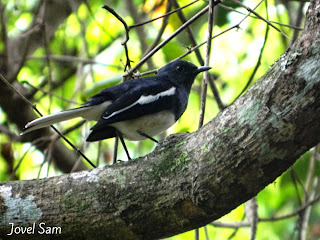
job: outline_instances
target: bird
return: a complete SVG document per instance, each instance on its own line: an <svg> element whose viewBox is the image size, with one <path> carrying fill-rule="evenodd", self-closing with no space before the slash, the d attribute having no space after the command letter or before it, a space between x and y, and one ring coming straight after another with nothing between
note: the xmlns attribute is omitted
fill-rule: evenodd
<svg viewBox="0 0 320 240"><path fill-rule="evenodd" d="M123 139L134 141L139 141L147 139L157 142L159 142L153 137L163 132L173 125L181 116L187 108L188 100L192 85L197 75L201 72L211 69L211 67L205 66L198 67L190 62L182 60L175 60L160 68L155 76L138 78L104 89L97 94L89 98L87 102L80 107L67 110L38 118L26 124L21 134L22 135L38 129L50 126L56 123L80 117L87 120L96 122L86 140L88 142L93 142L115 137L119 137L129 159L131 159Z"/></svg>

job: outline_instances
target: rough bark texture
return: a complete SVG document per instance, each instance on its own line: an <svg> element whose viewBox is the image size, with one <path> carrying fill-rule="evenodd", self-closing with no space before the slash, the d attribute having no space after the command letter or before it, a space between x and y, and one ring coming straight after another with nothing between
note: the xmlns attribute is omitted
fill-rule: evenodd
<svg viewBox="0 0 320 240"><path fill-rule="evenodd" d="M169 236L202 226L222 216L255 195L280 175L289 167L305 152L320 141L320 23L319 0L311 2L308 12L306 27L301 36L290 50L286 53L272 66L267 74L260 80L243 96L198 131L191 134L181 134L171 135L159 144L154 151L145 157L112 166L51 178L30 181L4 182L0 184L0 236L6 239L13 222L16 226L30 226L34 223L44 223L48 226L62 227L61 234L56 236L60 239L153 239ZM53 236L37 234L37 228L34 234L15 235L15 238L48 239Z"/></svg>

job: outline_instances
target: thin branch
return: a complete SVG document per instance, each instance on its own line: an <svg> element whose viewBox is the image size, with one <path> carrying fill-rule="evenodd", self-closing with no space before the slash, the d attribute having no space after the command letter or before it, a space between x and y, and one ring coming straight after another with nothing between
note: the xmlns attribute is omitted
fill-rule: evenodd
<svg viewBox="0 0 320 240"><path fill-rule="evenodd" d="M215 221L209 224L216 227L227 228L235 228L246 227L250 227L250 223L248 221L244 221L232 223L225 223L217 221Z"/></svg>
<svg viewBox="0 0 320 240"><path fill-rule="evenodd" d="M6 23L7 23L5 16L5 7L0 0L0 17L1 31L1 35L0 37L4 47L3 47L4 49L3 54L4 56L8 56L8 39ZM8 59L9 58L5 57L5 60L3 65L0 65L0 67L6 71L8 70Z"/></svg>
<svg viewBox="0 0 320 240"><path fill-rule="evenodd" d="M229 235L227 239L229 239L227 240L233 239L234 235L235 237L238 231L239 231L240 227L236 227L238 228L235 228L233 232ZM242 218L242 222L244 218L245 220L245 214L243 214Z"/></svg>
<svg viewBox="0 0 320 240"><path fill-rule="evenodd" d="M69 1L72 9L77 19L80 24L81 28L80 26L81 39L83 43L83 51L81 51L81 54L86 54L84 55L88 58L90 56L89 49L89 45L87 40L86 39L87 22L87 18L85 16L83 21L77 11L77 7L75 3L73 1ZM76 97L76 93L82 91L83 89L85 76L81 77L83 75L84 69L84 65L81 61L77 64L76 79L81 79L78 81L76 81L76 85L75 88L73 96L72 94L72 99ZM91 76L93 82L95 82L95 77L92 65L89 65L89 70L90 78Z"/></svg>
<svg viewBox="0 0 320 240"><path fill-rule="evenodd" d="M142 25L138 28L136 28L136 29L138 40L142 54L148 49L147 39L148 39L144 25ZM128 10L134 22L141 22L142 17L139 13L137 9L137 5L132 2L134 1L126 1L126 7ZM155 68L155 66L151 58L147 61L147 65L149 69L151 69Z"/></svg>
<svg viewBox="0 0 320 240"><path fill-rule="evenodd" d="M217 89L211 77L209 77L209 83L214 96L218 106L221 111L225 108L224 104L222 102ZM249 12L243 19L239 21L240 22L231 27L212 37L212 39L213 39L235 28L239 28L241 23L247 18L249 17L251 13ZM197 45L192 48L188 49L188 50L185 54L181 55L178 59L180 59L186 56L194 51L197 53L198 49L199 48L208 42L206 41L203 42ZM261 4L264 0L261 0L254 8L254 10ZM197 54L196 54L197 56L199 55ZM219 3L218 6L220 5Z"/></svg>
<svg viewBox="0 0 320 240"><path fill-rule="evenodd" d="M297 209L291 213L281 216L279 216L275 217L275 216L268 218L258 218L258 222L268 222L279 221L284 220L288 218L295 217L300 214L300 212L306 211L305 210L305 209L317 203L320 199L320 194L319 194L312 199L311 199L306 203L301 206ZM227 228L233 228L246 227L250 227L251 225L249 221L244 221L232 223L225 223L217 221L213 221L215 222L210 223L210 225L218 227Z"/></svg>
<svg viewBox="0 0 320 240"><path fill-rule="evenodd" d="M310 214L312 205L310 205L299 215L301 219L301 220L299 228L299 239L304 240L308 238L306 238L307 234L307 231ZM318 184L318 178L314 178L312 189L309 195L310 200L313 200L316 193L316 191Z"/></svg>
<svg viewBox="0 0 320 240"><path fill-rule="evenodd" d="M49 159L47 161L47 168L46 177L49 177L49 170L52 163L52 159L54 158L52 158L53 146L54 141L51 141L46 150L45 155L45 159ZM39 170L39 174L40 176L40 172ZM38 177L40 177L39 175Z"/></svg>
<svg viewBox="0 0 320 240"><path fill-rule="evenodd" d="M52 91L53 87L53 79L52 75L53 71L52 69L51 62L48 56L50 55L50 51L47 37L46 24L44 21L41 25L43 32L43 38L45 53L45 58L48 69L48 77L50 93ZM51 111L52 101L52 97L53 96L49 95L49 103L47 111L50 113ZM44 8L46 9L47 7L46 0L44 3ZM45 9L44 11L46 11Z"/></svg>
<svg viewBox="0 0 320 240"><path fill-rule="evenodd" d="M248 200L245 204L245 214L250 224L251 229L250 240L254 240L256 236L257 231L258 217L258 209L257 198L255 197L251 198L253 199Z"/></svg>
<svg viewBox="0 0 320 240"><path fill-rule="evenodd" d="M316 203L320 200L320 194L318 194L318 195L311 200L310 200L291 213L281 216L276 217L264 218L259 218L259 221L276 221L283 220L288 218L295 217L301 212L305 210L308 207Z"/></svg>
<svg viewBox="0 0 320 240"><path fill-rule="evenodd" d="M297 16L296 20L294 24L297 26L300 26L304 18L303 7L304 9L305 3L300 1L299 6L297 10ZM298 36L299 32L297 29L294 29L293 34L292 36L290 45L292 45L294 43Z"/></svg>
<svg viewBox="0 0 320 240"><path fill-rule="evenodd" d="M66 129L61 133L64 135L66 135L74 131L75 130L76 130L81 127L85 122L86 124L86 120L82 120L72 126Z"/></svg>
<svg viewBox="0 0 320 240"><path fill-rule="evenodd" d="M123 25L125 29L125 33L126 37L124 41L121 43L124 47L126 55L126 62L124 71L130 70L131 68L130 61L131 63L129 56L128 50L127 43L129 40L129 30L130 30L127 24L123 18L114 10L110 7L106 5L105 4L102 8L106 9L108 11L116 17Z"/></svg>
<svg viewBox="0 0 320 240"><path fill-rule="evenodd" d="M245 86L235 99L235 100L237 99L248 89L252 82L256 74L259 67L260 67L263 53L265 48L269 33L269 25L267 25L266 28L264 37L264 41L260 50L259 56L256 64L253 71L248 80ZM265 1L266 6L266 16L267 20L269 18L268 16L267 1ZM263 0L255 7L257 7L265 0Z"/></svg>
<svg viewBox="0 0 320 240"><path fill-rule="evenodd" d="M131 69L122 77L125 79L129 76L134 72L140 68L145 62L157 52L165 45L176 36L185 29L185 28L196 20L206 12L208 11L208 5L191 18L185 23L181 26L172 34L158 45L151 51L147 54Z"/></svg>
<svg viewBox="0 0 320 240"><path fill-rule="evenodd" d="M33 32L35 32L39 31L40 27L39 23L38 25L37 23L33 28L29 30L26 34L28 34L25 41L25 46L22 53L22 57L21 57L17 68L15 69L16 71L12 73L9 77L9 81L10 80L16 79L21 69L24 65L26 60L26 58L29 52L29 48L31 41L30 39Z"/></svg>
<svg viewBox="0 0 320 240"><path fill-rule="evenodd" d="M303 202L302 198L299 193L299 187L297 186L300 186L303 191L304 195L308 197L308 193L303 184L301 180L296 172L292 166L290 169L290 173L292 181L293 181L296 192L297 197L300 204L301 206Z"/></svg>
<svg viewBox="0 0 320 240"><path fill-rule="evenodd" d="M113 65L106 64L102 62L97 61L93 59L86 59L79 57L64 55L49 55L51 56L46 56L51 60L53 60L59 62L70 62L74 63L75 62L79 62L85 64L99 64L97 65L112 67L117 68L117 66ZM27 60L42 60L46 57L31 56L27 56Z"/></svg>
<svg viewBox="0 0 320 240"><path fill-rule="evenodd" d="M222 101L216 86L215 85L213 78L210 74L209 74L207 79L209 83L211 89L213 93L215 99L220 110L223 110L225 107ZM189 26L186 28L186 32L188 36L192 46L197 46L197 43L196 38L195 38L191 28ZM206 65L201 54L201 53L198 48L194 48L194 51L196 56L198 60L201 65ZM185 16L182 11L179 11L178 14L179 17L182 23L188 22ZM175 7L179 8L179 5L177 1L175 0L171 0L173 3ZM219 2L215 1L214 4L218 4ZM206 40L203 44L207 43L207 41ZM183 57L179 57L179 59L181 58Z"/></svg>
<svg viewBox="0 0 320 240"><path fill-rule="evenodd" d="M32 88L43 93L44 94L52 96L56 98L64 101L70 103L74 104L78 104L78 102L68 99L65 98L50 91L47 91L45 90L41 87L37 87L33 86L30 82L26 81L21 81L21 84L26 85L27 85Z"/></svg>
<svg viewBox="0 0 320 240"><path fill-rule="evenodd" d="M158 29L158 33L153 42L147 49L143 54L144 57L147 53L149 53L153 48L157 47L156 46L160 41L166 27L167 27L169 20L169 16L165 16L163 19L162 24L159 30ZM169 11L171 8L171 1L168 1L168 2L166 6L166 12L170 12ZM179 11L178 13L180 13Z"/></svg>
<svg viewBox="0 0 320 240"><path fill-rule="evenodd" d="M163 15L150 20L145 21L140 23L134 24L129 26L129 30L130 29L144 25L154 21L158 20L162 18L165 18L176 12L180 11L185 8L199 1L200 0L196 0L184 6L178 8L172 11L168 12Z"/></svg>
<svg viewBox="0 0 320 240"><path fill-rule="evenodd" d="M238 29L240 28L240 24L247 18L249 17L251 13L248 13L245 17L236 24L223 31L218 34L214 35L212 38L212 40L235 28ZM186 53L178 57L177 59L180 59L188 55L194 51L195 51L199 48L205 44L206 44L207 41L205 41L189 49L188 50ZM255 9L265 0L261 0L255 7L254 9ZM222 4L218 4L218 6L220 5Z"/></svg>
<svg viewBox="0 0 320 240"><path fill-rule="evenodd" d="M252 9L241 3L240 1L236 0L231 0L235 3L240 6L244 8L249 12L253 14L260 19L265 22L272 27L277 31L283 36L287 38L290 38L285 34L278 28L269 21L264 18L261 16L256 12Z"/></svg>
<svg viewBox="0 0 320 240"><path fill-rule="evenodd" d="M209 3L208 25L207 38L207 44L205 60L205 66L209 66L211 50L212 36L213 28L214 22L213 24L214 18L214 8L216 4L214 0L210 0ZM201 104L199 120L198 128L200 128L203 126L205 110L207 94L207 86L208 84L209 72L207 71L203 73L203 78L201 96Z"/></svg>
<svg viewBox="0 0 320 240"><path fill-rule="evenodd" d="M112 42L116 40L118 38L116 37L112 37L114 36L107 31L106 30L104 26L96 19L94 14L87 0L83 0L85 5L87 8L90 15L95 22L103 32L107 35L109 36L112 41Z"/></svg>
<svg viewBox="0 0 320 240"><path fill-rule="evenodd" d="M20 159L19 160L17 164L14 168L8 180L10 181L14 180L15 176L16 178L16 173L22 162L27 155L30 150L33 146L30 146L24 153Z"/></svg>
<svg viewBox="0 0 320 240"><path fill-rule="evenodd" d="M312 153L310 160L308 172L305 183L305 188L308 192L310 190L312 179L314 175L315 168L317 155L318 150L320 147L319 143L313 150Z"/></svg>
<svg viewBox="0 0 320 240"><path fill-rule="evenodd" d="M188 36L192 46L193 47L197 45L197 42L195 37L190 26L189 25L186 29L186 32ZM201 51L200 53L199 49L195 49L195 53L200 64L203 65L204 65L204 61L202 56L201 55ZM187 22L187 19L182 11L179 11L177 14L180 19L181 22L183 23ZM179 3L178 4L177 0L171 0L171 1L176 8L180 8Z"/></svg>
<svg viewBox="0 0 320 240"><path fill-rule="evenodd" d="M302 32L303 28L296 26L288 24L284 24L279 22L270 20L268 18L268 21L274 24L281 26L290 28L295 29ZM242 15L249 15L247 14L242 12L227 6L223 5L224 4L219 4L218 6L227 10L235 12ZM249 17L252 18L259 19L258 17L254 16L253 17L250 13ZM262 2L261 0L260 4ZM253 10L255 9L254 7Z"/></svg>
<svg viewBox="0 0 320 240"><path fill-rule="evenodd" d="M34 105L26 98L16 89L12 86L6 78L0 73L0 79L14 92L28 105L40 116L43 116L39 110L37 109L35 105ZM96 168L96 167L81 151L64 136L52 125L51 124L51 128L63 139L79 154L93 167Z"/></svg>

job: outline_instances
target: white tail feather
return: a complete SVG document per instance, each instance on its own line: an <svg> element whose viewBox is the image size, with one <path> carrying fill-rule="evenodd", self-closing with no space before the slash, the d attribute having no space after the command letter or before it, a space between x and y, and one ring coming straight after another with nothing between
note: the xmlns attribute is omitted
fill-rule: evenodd
<svg viewBox="0 0 320 240"><path fill-rule="evenodd" d="M32 121L27 124L26 125L21 135L42 128L47 127L56 123L68 120L75 118L81 117L87 120L93 120L97 121L105 111L107 107L112 103L110 102L105 102L103 103L98 105L86 107L82 107L68 110L56 113L46 116L41 117Z"/></svg>

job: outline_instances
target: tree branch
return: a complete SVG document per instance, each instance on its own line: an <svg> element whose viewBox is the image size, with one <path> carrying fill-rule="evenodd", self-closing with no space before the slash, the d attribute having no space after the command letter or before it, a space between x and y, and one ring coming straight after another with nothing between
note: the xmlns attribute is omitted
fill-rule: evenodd
<svg viewBox="0 0 320 240"><path fill-rule="evenodd" d="M180 134L172 135L160 142L154 151L146 156L132 161L63 176L29 181L0 182L0 236L6 238L11 229L10 222L17 226L37 226L33 235L16 235L15 238L49 239L50 235L39 234L39 224L43 222L47 226L61 227L60 239L94 238L101 239L153 239L166 237L202 226L222 216L254 196L291 166L301 155L320 141L320 64L319 7L319 0L310 2L305 30L289 51L282 56L270 69L268 73L251 87L245 94L198 131L190 134Z"/></svg>

